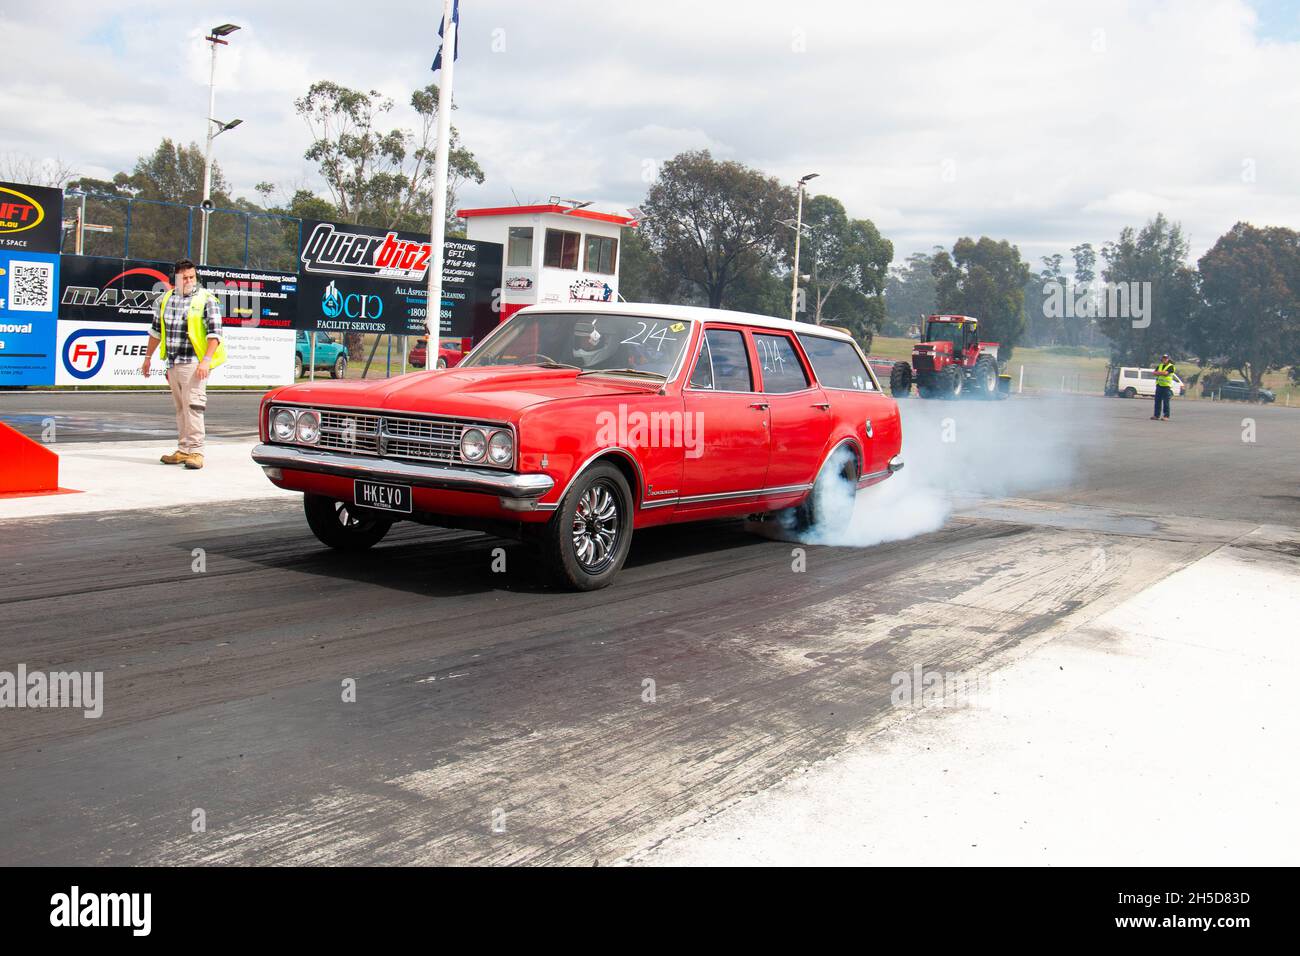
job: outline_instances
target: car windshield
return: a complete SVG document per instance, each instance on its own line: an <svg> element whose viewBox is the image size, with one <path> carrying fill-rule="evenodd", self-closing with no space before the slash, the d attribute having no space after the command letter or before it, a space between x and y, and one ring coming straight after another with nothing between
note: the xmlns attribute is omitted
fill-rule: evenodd
<svg viewBox="0 0 1300 956"><path fill-rule="evenodd" d="M642 372L665 378L671 377L691 334L691 322L680 319L659 319L636 315L579 313L521 313L514 316L489 338L461 368L509 365L559 365L590 371Z"/></svg>

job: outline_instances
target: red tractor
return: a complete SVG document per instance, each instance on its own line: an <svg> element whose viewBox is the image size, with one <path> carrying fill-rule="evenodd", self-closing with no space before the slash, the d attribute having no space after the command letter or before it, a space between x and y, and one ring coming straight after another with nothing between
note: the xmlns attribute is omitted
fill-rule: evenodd
<svg viewBox="0 0 1300 956"><path fill-rule="evenodd" d="M979 341L977 318L958 315L930 315L927 320L922 340L913 347L912 364L900 361L895 363L890 372L890 389L895 398L908 396L914 382L921 398L957 398L964 395L984 399L995 399L999 396L998 344Z"/></svg>

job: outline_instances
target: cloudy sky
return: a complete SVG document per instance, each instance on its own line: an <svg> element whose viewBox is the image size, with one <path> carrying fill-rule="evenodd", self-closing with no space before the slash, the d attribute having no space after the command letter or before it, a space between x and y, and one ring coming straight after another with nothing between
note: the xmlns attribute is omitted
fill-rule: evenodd
<svg viewBox="0 0 1300 956"><path fill-rule="evenodd" d="M463 190L462 206L528 203L559 193L616 212L640 201L657 164L684 149L707 148L787 180L818 171L817 190L839 197L853 216L871 218L895 244L898 256L967 235L1010 239L1030 261L1086 240L1098 244L1162 211L1185 226L1196 257L1237 220L1300 227L1300 0L1174 0L1170 2L946 2L915 0L773 3L766 0L462 0L462 50L456 72L456 124L488 175L484 185ZM318 78L382 91L401 103L427 81L441 2L321 0L310 2L0 0L0 35L5 36L5 82L0 85L1 153L61 159L81 173L104 176L129 167L163 137L202 140L207 102L206 28L225 21L243 25L220 57L216 115L246 122L217 141L217 158L238 192L252 197L256 182L321 187L303 153L309 137L291 102Z"/></svg>

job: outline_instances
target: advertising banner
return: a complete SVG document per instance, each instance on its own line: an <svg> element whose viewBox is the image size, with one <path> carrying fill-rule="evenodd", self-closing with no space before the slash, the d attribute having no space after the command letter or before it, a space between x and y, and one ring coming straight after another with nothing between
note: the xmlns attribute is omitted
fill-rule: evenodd
<svg viewBox="0 0 1300 956"><path fill-rule="evenodd" d="M166 386L165 372L166 362L155 358L148 379L140 373L147 345L149 327L144 323L114 322L92 322L60 320L58 324L57 366L53 384L66 385ZM210 385L272 386L292 383L295 332L291 329L231 328L223 330L228 360L212 372Z"/></svg>
<svg viewBox="0 0 1300 956"><path fill-rule="evenodd" d="M100 323L111 322L151 323L160 296L172 287L171 263L88 256L65 255L62 260L59 288L59 315L61 319ZM297 307L297 276L293 274L200 266L197 270L201 284L216 294L222 306L224 322L232 326L254 326L271 329L293 328Z"/></svg>
<svg viewBox="0 0 1300 956"><path fill-rule="evenodd" d="M419 234L317 221L304 221L302 231L304 238L301 256L299 326L304 329L420 336L426 332L427 280L431 249L428 239ZM448 338L481 337L498 324L500 304L503 248L499 243L453 239L444 242L443 297L440 313L442 334Z"/></svg>
<svg viewBox="0 0 1300 956"><path fill-rule="evenodd" d="M55 253L40 253L0 248L0 386L50 385L54 382L57 298L61 258Z"/></svg>
<svg viewBox="0 0 1300 956"><path fill-rule="evenodd" d="M0 251L9 251L56 254L60 251L62 236L62 209L63 195L60 189L0 181Z"/></svg>

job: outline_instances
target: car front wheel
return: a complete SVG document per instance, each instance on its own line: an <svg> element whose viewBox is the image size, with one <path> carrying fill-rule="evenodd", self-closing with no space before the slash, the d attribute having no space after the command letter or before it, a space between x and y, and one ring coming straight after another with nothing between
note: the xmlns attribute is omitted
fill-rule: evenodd
<svg viewBox="0 0 1300 956"><path fill-rule="evenodd" d="M354 552L366 550L382 540L391 527L392 521L343 501L313 494L304 494L304 510L308 524L315 536L324 544L337 550Z"/></svg>
<svg viewBox="0 0 1300 956"><path fill-rule="evenodd" d="M613 464L601 462L592 466L578 478L565 496L542 536L542 552L548 574L555 583L578 590L594 590L608 586L621 568L631 546L633 509L631 492L623 473Z"/></svg>

